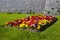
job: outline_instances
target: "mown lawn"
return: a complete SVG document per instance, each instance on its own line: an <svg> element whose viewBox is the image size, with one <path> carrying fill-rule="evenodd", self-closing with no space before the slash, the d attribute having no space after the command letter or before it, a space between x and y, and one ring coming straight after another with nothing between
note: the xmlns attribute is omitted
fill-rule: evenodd
<svg viewBox="0 0 60 40"><path fill-rule="evenodd" d="M49 28L42 32L32 32L21 29L11 28L7 28L3 26L5 22L10 21L17 19L18 19L26 17L26 14L0 14L0 40L60 40L60 16L56 16L58 19L58 21L51 26ZM33 14L32 13L32 15L33 15Z"/></svg>

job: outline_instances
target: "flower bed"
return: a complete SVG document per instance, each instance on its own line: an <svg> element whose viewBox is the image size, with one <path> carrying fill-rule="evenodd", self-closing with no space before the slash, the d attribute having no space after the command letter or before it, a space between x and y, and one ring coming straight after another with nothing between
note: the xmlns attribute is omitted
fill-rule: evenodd
<svg viewBox="0 0 60 40"><path fill-rule="evenodd" d="M10 22L6 22L5 25L7 27L16 27L18 28L29 29L27 28L32 29L34 30L34 29L38 31L42 31L43 30L47 27L48 27L52 24L57 20L57 18L53 16L43 15L40 15L36 16L30 16L26 18L15 20Z"/></svg>

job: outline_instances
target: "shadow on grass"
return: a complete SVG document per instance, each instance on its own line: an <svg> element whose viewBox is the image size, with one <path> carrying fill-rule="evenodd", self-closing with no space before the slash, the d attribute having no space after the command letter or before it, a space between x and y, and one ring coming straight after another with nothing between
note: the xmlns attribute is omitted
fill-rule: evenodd
<svg viewBox="0 0 60 40"><path fill-rule="evenodd" d="M48 25L42 26L40 30L28 29L24 29L32 32L41 32L45 31L45 30L53 25L58 19L56 17L53 22L50 24L48 22Z"/></svg>
<svg viewBox="0 0 60 40"><path fill-rule="evenodd" d="M41 26L43 27L38 31L42 32L45 31L45 30L53 25L58 19L56 18L55 18L53 23L52 21L52 23L45 26Z"/></svg>

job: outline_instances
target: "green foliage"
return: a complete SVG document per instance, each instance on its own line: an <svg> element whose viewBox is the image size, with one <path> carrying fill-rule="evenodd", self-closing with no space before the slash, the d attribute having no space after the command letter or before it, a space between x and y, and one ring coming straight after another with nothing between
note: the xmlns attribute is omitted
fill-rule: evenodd
<svg viewBox="0 0 60 40"><path fill-rule="evenodd" d="M28 12L25 13L27 14L35 14L35 12L31 10Z"/></svg>
<svg viewBox="0 0 60 40"><path fill-rule="evenodd" d="M31 14L28 12L26 12L26 14Z"/></svg>
<svg viewBox="0 0 60 40"><path fill-rule="evenodd" d="M32 13L35 14L34 10Z"/></svg>
<svg viewBox="0 0 60 40"><path fill-rule="evenodd" d="M16 14L23 14L20 12L16 12Z"/></svg>
<svg viewBox="0 0 60 40"><path fill-rule="evenodd" d="M57 11L60 15L60 7Z"/></svg>
<svg viewBox="0 0 60 40"><path fill-rule="evenodd" d="M6 14L12 14L12 12L6 12Z"/></svg>

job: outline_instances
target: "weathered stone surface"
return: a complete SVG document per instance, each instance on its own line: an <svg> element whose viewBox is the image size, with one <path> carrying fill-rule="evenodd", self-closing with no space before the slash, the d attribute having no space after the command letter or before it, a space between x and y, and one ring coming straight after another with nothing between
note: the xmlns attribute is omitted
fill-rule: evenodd
<svg viewBox="0 0 60 40"><path fill-rule="evenodd" d="M60 0L0 0L0 11L4 11L2 12L7 11L16 12L17 11L26 12L32 10L35 12L39 13L40 12L44 12L46 15L46 13L50 14L54 14L58 12L57 11L60 7ZM50 12L47 12L48 11Z"/></svg>
<svg viewBox="0 0 60 40"><path fill-rule="evenodd" d="M53 14L54 16L54 14L58 14L57 11L60 7L60 0L46 0L45 8L44 11L45 9L44 13ZM49 13L48 12L49 10Z"/></svg>
<svg viewBox="0 0 60 40"><path fill-rule="evenodd" d="M26 12L27 11L32 10L36 12L42 12L44 8L45 0L0 0L0 11L8 11L8 10L12 12L17 10L18 11L22 10L22 12Z"/></svg>

